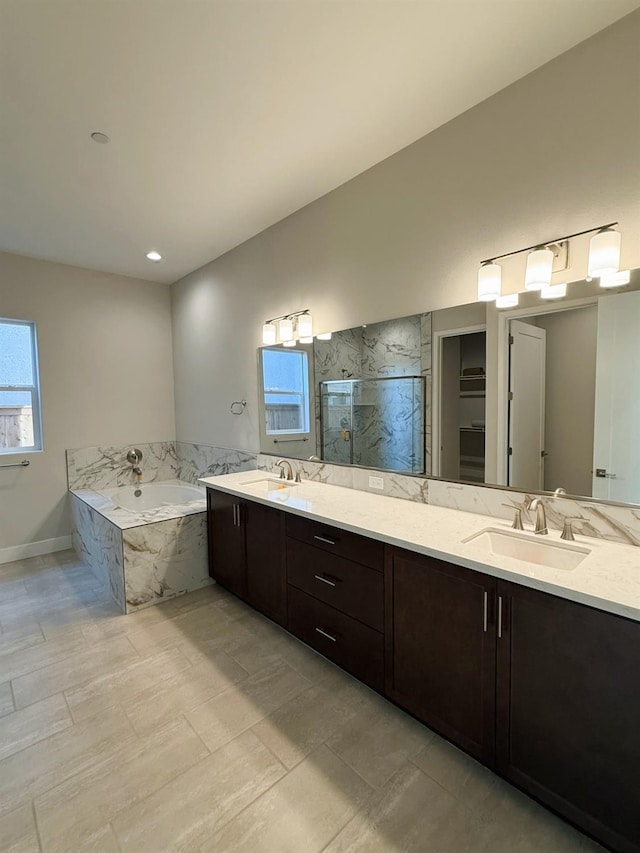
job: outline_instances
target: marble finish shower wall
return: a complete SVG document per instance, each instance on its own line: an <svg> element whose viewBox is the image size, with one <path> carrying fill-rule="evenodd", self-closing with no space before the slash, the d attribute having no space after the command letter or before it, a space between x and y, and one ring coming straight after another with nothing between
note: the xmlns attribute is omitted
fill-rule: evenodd
<svg viewBox="0 0 640 853"><path fill-rule="evenodd" d="M125 593L122 531L115 525L106 519L101 514L74 495L71 495L72 513L74 523L73 542L75 551L103 586L108 589L122 611L125 612Z"/></svg>
<svg viewBox="0 0 640 853"><path fill-rule="evenodd" d="M178 471L178 479L185 482L195 484L200 477L212 476L256 469L257 454L236 450L182 442L176 442L176 451Z"/></svg>
<svg viewBox="0 0 640 853"><path fill-rule="evenodd" d="M150 482L176 479L178 467L175 442L171 441L148 443L133 443L123 446L102 446L67 450L67 468L69 489L88 489L99 490L133 484L137 481L130 464L126 459L127 451L134 447L140 450L143 456L140 465L143 474L142 482Z"/></svg>
<svg viewBox="0 0 640 853"><path fill-rule="evenodd" d="M125 573L126 612L132 612L200 588L212 583L208 573L206 511L165 521L127 529L122 532Z"/></svg>

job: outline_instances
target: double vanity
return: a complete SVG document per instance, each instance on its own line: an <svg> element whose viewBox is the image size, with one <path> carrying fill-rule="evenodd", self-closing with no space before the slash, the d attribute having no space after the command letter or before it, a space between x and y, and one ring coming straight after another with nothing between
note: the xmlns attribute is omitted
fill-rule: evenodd
<svg viewBox="0 0 640 853"><path fill-rule="evenodd" d="M545 537L513 529L497 519L314 482L283 481L261 470L201 479L207 490L210 575L223 586L504 777L612 849L628 853L640 851L640 586L637 548L577 537L576 541L562 541L556 531Z"/></svg>

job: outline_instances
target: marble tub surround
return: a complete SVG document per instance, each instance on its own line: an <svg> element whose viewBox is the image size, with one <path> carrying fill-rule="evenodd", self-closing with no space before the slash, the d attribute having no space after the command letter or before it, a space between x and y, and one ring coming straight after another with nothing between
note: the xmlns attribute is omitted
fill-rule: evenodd
<svg viewBox="0 0 640 853"><path fill-rule="evenodd" d="M117 506L109 495L90 489L73 489L70 493L86 503L121 530L155 523L203 512L206 508L206 497L204 491L199 499L194 500L184 503L144 510L134 511ZM156 484L161 485L185 485L182 481L175 479Z"/></svg>
<svg viewBox="0 0 640 853"><path fill-rule="evenodd" d="M92 508L90 504L77 495L72 494L71 499L73 521L74 525L73 540L74 549L79 559L90 568L93 575L110 594L123 613L126 608L122 530L119 526Z"/></svg>
<svg viewBox="0 0 640 853"><path fill-rule="evenodd" d="M134 512L117 507L110 498L98 492L86 489L71 491L74 525L74 546L78 555L83 557L94 574L111 593L122 611L128 613L184 594L210 584L207 562L206 533L206 498L203 489L201 498L182 505L174 505ZM168 481L175 484L181 481Z"/></svg>
<svg viewBox="0 0 640 853"><path fill-rule="evenodd" d="M99 490L133 484L138 481L133 472L131 464L127 462L126 456L129 449L135 447L143 453L140 466L142 473L142 482L148 482L172 480L178 478L178 464L175 441L160 441L149 443L134 442L121 446L99 446L67 450L67 463L68 485L70 490L87 489Z"/></svg>
<svg viewBox="0 0 640 853"><path fill-rule="evenodd" d="M507 522L499 522L494 517L361 492L317 482L304 482L284 495L278 491L267 493L250 484L256 479L245 473L203 479L202 483L220 490L379 540L558 596L640 621L640 578L638 568L638 552L635 547L578 536L575 544L588 548L589 552L582 562L570 571L527 562L484 552L478 545L463 541L486 528L511 529ZM540 541L531 531L521 535ZM545 541L560 541L557 533Z"/></svg>
<svg viewBox="0 0 640 853"><path fill-rule="evenodd" d="M179 596L212 583L208 573L206 513L202 512L160 522L127 528L122 534L126 601L126 611L131 612Z"/></svg>
<svg viewBox="0 0 640 853"><path fill-rule="evenodd" d="M252 452L177 441L175 444L179 479L184 482L195 484L200 477L231 473L255 469L256 467L257 454Z"/></svg>

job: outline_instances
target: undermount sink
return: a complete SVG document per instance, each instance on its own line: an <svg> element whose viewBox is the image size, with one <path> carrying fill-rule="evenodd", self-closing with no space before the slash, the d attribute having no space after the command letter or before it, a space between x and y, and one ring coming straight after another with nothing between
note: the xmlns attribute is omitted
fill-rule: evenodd
<svg viewBox="0 0 640 853"><path fill-rule="evenodd" d="M556 569L570 571L575 569L591 552L588 548L556 541L551 541L530 535L523 535L515 532L493 528L486 528L463 540L463 544L472 544L485 553L497 556L509 557L529 563Z"/></svg>
<svg viewBox="0 0 640 853"><path fill-rule="evenodd" d="M293 481L270 477L266 477L244 482L240 485L262 492L268 492L285 490L291 487L298 487L300 484Z"/></svg>

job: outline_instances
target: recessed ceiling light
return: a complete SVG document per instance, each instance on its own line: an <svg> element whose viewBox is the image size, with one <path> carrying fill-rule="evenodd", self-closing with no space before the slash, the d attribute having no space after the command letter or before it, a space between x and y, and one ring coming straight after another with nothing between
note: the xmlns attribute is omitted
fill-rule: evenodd
<svg viewBox="0 0 640 853"><path fill-rule="evenodd" d="M91 135L91 139L95 142L101 144L107 144L109 141L109 137L105 133L99 132L92 132Z"/></svg>
<svg viewBox="0 0 640 853"><path fill-rule="evenodd" d="M151 261L156 262L162 261L162 257L160 253L154 250L147 252L146 254L146 258Z"/></svg>

